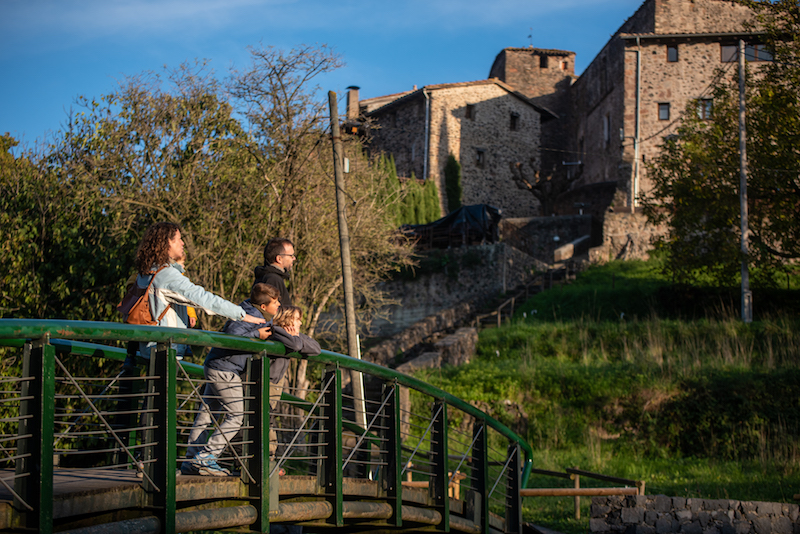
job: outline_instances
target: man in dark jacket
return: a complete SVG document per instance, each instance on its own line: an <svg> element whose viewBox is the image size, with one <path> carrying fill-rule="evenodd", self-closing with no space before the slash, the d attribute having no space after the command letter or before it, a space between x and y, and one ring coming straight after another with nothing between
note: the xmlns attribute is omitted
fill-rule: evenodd
<svg viewBox="0 0 800 534"><path fill-rule="evenodd" d="M291 269L296 258L293 244L289 239L283 238L276 238L269 241L265 247L264 252L264 265L255 267L254 271L255 277L254 283L265 283L276 287L280 293L280 304L283 306L292 306L292 300L284 282L289 279Z"/></svg>
<svg viewBox="0 0 800 534"><path fill-rule="evenodd" d="M230 476L230 471L216 462L225 447L241 428L244 420L244 407L243 386L241 376L252 353L241 353L232 349L213 348L206 357L204 364L204 375L208 382L205 387L201 404L190 434L188 460L181 465L181 473L214 476ZM250 297L241 304L246 313L258 318L271 319L279 309L279 290L273 286L259 283L252 287ZM229 334L267 340L272 334L271 320L265 324L254 324L241 321L227 321L222 331ZM204 444L207 428L212 422L212 412L223 411L224 417L209 439ZM270 371L283 374L288 366L288 358L277 358L271 362Z"/></svg>

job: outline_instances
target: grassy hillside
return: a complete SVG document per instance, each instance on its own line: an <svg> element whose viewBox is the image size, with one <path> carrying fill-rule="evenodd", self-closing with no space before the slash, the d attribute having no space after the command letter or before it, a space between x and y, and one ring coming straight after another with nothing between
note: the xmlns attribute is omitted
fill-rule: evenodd
<svg viewBox="0 0 800 534"><path fill-rule="evenodd" d="M755 291L756 322L746 326L737 319L738 289L675 288L659 274L657 263L627 262L592 268L572 284L541 293L520 307L510 325L481 332L477 358L469 365L425 372L420 377L463 398L470 399L527 438L536 452L535 467L560 471L569 466L647 482L647 492L679 496L791 502L800 489L800 322L796 313L797 291ZM583 499L582 521L571 520L573 499L525 499L526 519L567 532L587 532L589 499ZM571 481L544 477L532 477L529 487L569 487ZM582 480L582 486L607 484Z"/></svg>

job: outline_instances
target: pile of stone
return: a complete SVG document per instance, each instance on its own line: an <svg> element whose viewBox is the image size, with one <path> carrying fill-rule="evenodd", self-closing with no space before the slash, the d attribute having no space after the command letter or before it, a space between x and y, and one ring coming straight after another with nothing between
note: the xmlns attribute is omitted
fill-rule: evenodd
<svg viewBox="0 0 800 534"><path fill-rule="evenodd" d="M597 497L592 498L590 529L592 533L658 534L678 533L683 534L800 534L800 525L797 521L800 512L798 504L672 497L661 495L650 496L640 495L624 497L619 496Z"/></svg>

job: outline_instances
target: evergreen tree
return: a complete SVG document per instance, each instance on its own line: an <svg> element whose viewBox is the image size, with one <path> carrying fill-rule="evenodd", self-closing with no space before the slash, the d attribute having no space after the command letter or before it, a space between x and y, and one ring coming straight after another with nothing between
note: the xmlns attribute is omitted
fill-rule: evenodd
<svg viewBox="0 0 800 534"><path fill-rule="evenodd" d="M460 164L454 155L450 154L444 169L445 183L445 187L448 211L451 212L461 207L463 190L462 187L462 176Z"/></svg>

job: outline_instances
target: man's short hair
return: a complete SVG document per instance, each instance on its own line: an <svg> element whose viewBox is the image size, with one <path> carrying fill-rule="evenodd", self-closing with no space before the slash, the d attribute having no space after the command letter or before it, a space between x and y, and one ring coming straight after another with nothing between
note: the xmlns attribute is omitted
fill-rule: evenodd
<svg viewBox="0 0 800 534"><path fill-rule="evenodd" d="M280 296L279 290L270 284L262 283L255 283L251 290L250 297L250 301L253 305L258 306L263 304L267 304L272 300L279 300Z"/></svg>
<svg viewBox="0 0 800 534"><path fill-rule="evenodd" d="M264 257L265 265L275 263L278 255L284 253L285 247L287 245L295 246L288 238L274 238L269 241L265 247L264 252Z"/></svg>

